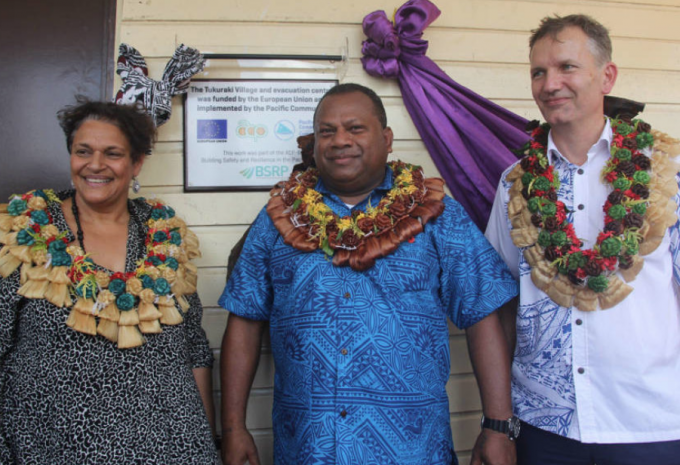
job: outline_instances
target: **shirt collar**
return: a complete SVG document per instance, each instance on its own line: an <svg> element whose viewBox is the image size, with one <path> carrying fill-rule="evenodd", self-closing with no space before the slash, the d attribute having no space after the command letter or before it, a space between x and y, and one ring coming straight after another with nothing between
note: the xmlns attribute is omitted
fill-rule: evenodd
<svg viewBox="0 0 680 465"><path fill-rule="evenodd" d="M588 160L595 156L599 156L603 155L610 156L610 149L613 137L613 133L609 119L610 118L606 118L606 123L598 140L588 151L587 156ZM552 129L548 136L548 140L547 151L550 164L562 163L571 164L559 151L555 145L552 136Z"/></svg>

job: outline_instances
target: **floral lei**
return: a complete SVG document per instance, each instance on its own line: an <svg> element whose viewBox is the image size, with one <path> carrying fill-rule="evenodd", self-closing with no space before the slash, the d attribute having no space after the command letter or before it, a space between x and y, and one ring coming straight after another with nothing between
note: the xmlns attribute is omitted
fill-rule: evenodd
<svg viewBox="0 0 680 465"><path fill-rule="evenodd" d="M616 277L617 270L628 281L632 281L643 266L639 254L646 255L656 248L665 230L677 220L674 213L669 215L667 207L670 198L677 190L673 169L652 173L653 160L642 152L655 144L655 138L648 124L640 120L625 121L613 118L610 122L613 132L610 156L602 172L602 181L611 186L612 190L604 205L604 230L600 232L593 248L583 249L583 243L576 235L573 225L567 218L568 210L556 196L560 183L559 174L549 162L546 152L550 125L532 122L529 127L532 138L521 150L525 157L506 178L514 183L510 191L511 198L508 210L513 227L512 238L517 247L528 247L523 254L532 268L532 281L557 303L566 307L573 305L582 310L595 310L599 301L600 308L609 308L624 299L633 290ZM664 153L655 153L655 165L669 163ZM651 196L655 188L665 192L665 197ZM651 232L650 223L657 226Z"/></svg>
<svg viewBox="0 0 680 465"><path fill-rule="evenodd" d="M21 266L21 286L17 293L27 298L44 299L59 307L73 307L66 324L77 331L93 335L99 334L118 344L119 348L137 347L144 343L143 333L150 334L163 332L160 324L177 325L184 319L175 306L175 298L184 312L190 305L184 296L196 291L196 268L187 261L199 255L197 238L175 214L173 209L157 201L145 200L152 208L145 242L146 256L138 262L136 272L111 274L97 269L91 257L78 246L68 246L67 233L58 230L48 209L48 204L61 202L52 190L35 190L21 196L14 196L0 211L0 244L5 244L0 251L0 276L5 278Z"/></svg>
<svg viewBox="0 0 680 465"><path fill-rule="evenodd" d="M307 252L320 249L328 256L333 258L333 263L338 266L349 266L360 271L372 267L376 259L393 252L402 241L410 239L422 231L422 225L443 213L443 180L435 178L424 179L421 167L398 161L388 163L394 174L394 185L375 207L369 205L364 212L356 211L350 216L339 217L323 201L323 195L314 189L320 175L316 168L293 172L288 180L276 186L271 192L271 198L267 208L268 213L287 244Z"/></svg>

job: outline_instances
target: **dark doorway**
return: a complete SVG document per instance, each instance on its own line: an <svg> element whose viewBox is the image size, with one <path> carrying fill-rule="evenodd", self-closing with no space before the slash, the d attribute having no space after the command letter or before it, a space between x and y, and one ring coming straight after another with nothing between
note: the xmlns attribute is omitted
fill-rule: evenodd
<svg viewBox="0 0 680 465"><path fill-rule="evenodd" d="M81 94L93 99L110 99L113 91L114 58L115 0L25 0L3 2L0 14L0 108L0 203L6 202L9 195L37 188L64 188L69 186L69 161L63 135L56 119L56 112L64 106L74 102L74 95Z"/></svg>

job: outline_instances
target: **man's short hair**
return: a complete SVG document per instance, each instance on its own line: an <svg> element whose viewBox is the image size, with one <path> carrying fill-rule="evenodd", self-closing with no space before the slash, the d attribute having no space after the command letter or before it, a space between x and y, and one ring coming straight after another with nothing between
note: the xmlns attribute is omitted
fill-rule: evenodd
<svg viewBox="0 0 680 465"><path fill-rule="evenodd" d="M314 113L314 124L316 124L317 113L320 106L326 97L337 95L359 92L367 96L372 101L376 116L380 122L383 129L387 128L387 119L385 109L381 99L372 89L355 83L345 83L343 84L338 84L327 91L318 103Z"/></svg>
<svg viewBox="0 0 680 465"><path fill-rule="evenodd" d="M600 23L587 15L579 14L574 14L563 17L557 16L543 18L538 28L531 31L532 34L529 40L530 50L534 47L535 43L546 36L556 40L558 34L568 27L576 27L582 30L589 39L591 50L599 65L601 66L611 61L612 57L612 47L608 30Z"/></svg>

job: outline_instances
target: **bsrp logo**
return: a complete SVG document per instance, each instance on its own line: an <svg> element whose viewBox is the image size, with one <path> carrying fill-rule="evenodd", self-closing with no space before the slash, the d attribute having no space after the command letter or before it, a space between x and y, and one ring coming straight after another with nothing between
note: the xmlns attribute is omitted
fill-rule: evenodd
<svg viewBox="0 0 680 465"><path fill-rule="evenodd" d="M286 165L255 165L242 170L239 173L247 179L258 178L285 178L290 171L290 167Z"/></svg>
<svg viewBox="0 0 680 465"><path fill-rule="evenodd" d="M287 120L282 120L277 122L274 128L274 133L278 139L286 141L293 138L295 134L295 127L293 123Z"/></svg>
<svg viewBox="0 0 680 465"><path fill-rule="evenodd" d="M238 124L236 131L237 136L241 138L253 139L256 140L264 137L267 135L268 131L266 126L261 124L255 124L251 123L247 120L241 120Z"/></svg>

